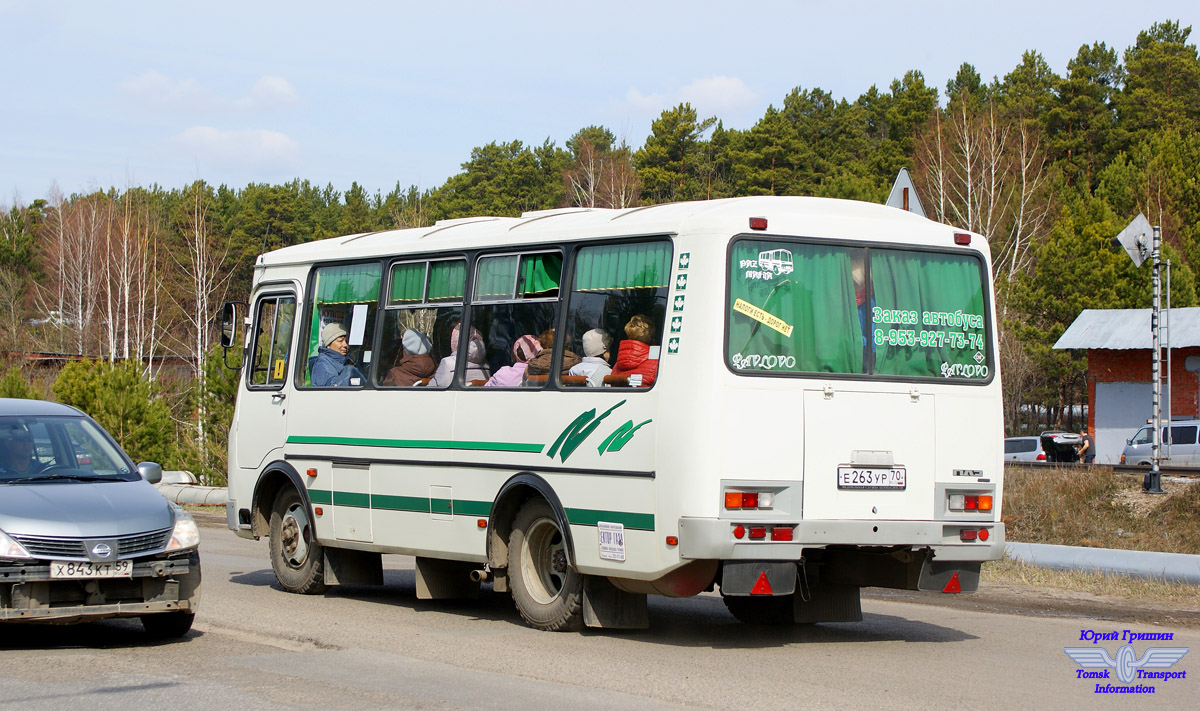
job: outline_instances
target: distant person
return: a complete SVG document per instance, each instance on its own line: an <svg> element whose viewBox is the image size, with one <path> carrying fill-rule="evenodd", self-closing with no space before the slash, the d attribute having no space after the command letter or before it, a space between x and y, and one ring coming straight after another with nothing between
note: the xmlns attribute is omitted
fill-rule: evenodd
<svg viewBox="0 0 1200 711"><path fill-rule="evenodd" d="M613 375L629 375L629 385L647 387L652 385L656 378L658 363L657 355L651 357L656 337L654 325L648 317L635 314L625 326L626 339L620 342L616 362L612 372Z"/></svg>
<svg viewBox="0 0 1200 711"><path fill-rule="evenodd" d="M600 329L593 329L584 333L582 337L584 356L581 362L569 369L569 375L587 377L587 386L592 387L603 387L603 377L613 372L609 363L612 338L609 333Z"/></svg>
<svg viewBox="0 0 1200 711"><path fill-rule="evenodd" d="M316 355L310 357L309 362L311 381L315 387L336 387L359 386L363 384L363 375L348 356L349 347L346 329L339 323L334 322L325 325L321 331L320 346Z"/></svg>
<svg viewBox="0 0 1200 711"><path fill-rule="evenodd" d="M1080 461L1087 465L1093 464L1095 459L1095 448L1094 441L1089 433L1086 429L1080 433L1081 441L1077 451Z"/></svg>
<svg viewBox="0 0 1200 711"><path fill-rule="evenodd" d="M422 332L412 329L407 329L402 336L400 356L387 374L382 385L405 387L413 386L419 381L432 376L436 369L437 364L430 355L431 343L429 338Z"/></svg>
<svg viewBox="0 0 1200 711"><path fill-rule="evenodd" d="M550 371L550 366L555 339L555 329L551 328L542 332L538 338L543 350L539 354L529 361L525 377L536 375L548 375ZM572 367L578 364L581 360L578 355L564 348L561 369L561 375L567 375Z"/></svg>
<svg viewBox="0 0 1200 711"><path fill-rule="evenodd" d="M489 370L485 363L486 349L481 335L478 330L471 328L467 349L467 362L464 378L465 382L469 383L473 380L486 380L489 376ZM429 383L429 387L448 387L453 380L456 359L460 341L461 324L456 324L451 332L450 341L451 353L440 361L436 370Z"/></svg>
<svg viewBox="0 0 1200 711"><path fill-rule="evenodd" d="M529 360L536 356L542 349L539 340L531 335L527 334L518 338L512 345L513 364L499 368L485 384L486 387L518 387L522 385Z"/></svg>

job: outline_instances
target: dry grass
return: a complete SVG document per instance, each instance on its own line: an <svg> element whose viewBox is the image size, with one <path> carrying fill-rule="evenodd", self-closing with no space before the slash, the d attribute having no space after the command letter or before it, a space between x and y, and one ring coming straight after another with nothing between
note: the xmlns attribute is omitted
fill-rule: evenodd
<svg viewBox="0 0 1200 711"><path fill-rule="evenodd" d="M1003 507L1003 516L1009 541L1195 554L1200 554L1200 481L1163 480L1166 495L1154 496L1141 493L1141 475L1117 474L1109 467L1096 466L1090 468L1006 467Z"/></svg>
<svg viewBox="0 0 1200 711"><path fill-rule="evenodd" d="M1096 572L1062 571L1036 567L1025 562L1006 559L985 564L982 569L981 589L989 584L1022 585L1053 589L1106 597L1134 598L1138 600L1180 604L1195 607L1200 606L1200 592L1195 585L1179 584Z"/></svg>

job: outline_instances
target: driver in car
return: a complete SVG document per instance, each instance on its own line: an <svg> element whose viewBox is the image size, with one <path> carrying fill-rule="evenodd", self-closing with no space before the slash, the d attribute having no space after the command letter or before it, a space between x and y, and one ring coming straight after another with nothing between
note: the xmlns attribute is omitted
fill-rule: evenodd
<svg viewBox="0 0 1200 711"><path fill-rule="evenodd" d="M14 428L9 431L7 440L3 442L4 446L0 458L0 466L5 474L11 476L26 476L34 473L41 468L41 464L33 456L34 447L32 434L25 428Z"/></svg>

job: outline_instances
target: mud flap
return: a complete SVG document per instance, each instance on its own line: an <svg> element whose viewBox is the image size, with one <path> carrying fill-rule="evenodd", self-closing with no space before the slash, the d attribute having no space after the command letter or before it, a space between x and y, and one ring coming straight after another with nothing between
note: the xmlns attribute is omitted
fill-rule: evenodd
<svg viewBox="0 0 1200 711"><path fill-rule="evenodd" d="M723 563L720 584L721 594L727 596L748 596L753 595L780 596L793 594L796 590L797 566L795 562L781 561L728 561Z"/></svg>
<svg viewBox="0 0 1200 711"><path fill-rule="evenodd" d="M383 585L382 560L380 553L324 547L324 564L325 582L330 585Z"/></svg>
<svg viewBox="0 0 1200 711"><path fill-rule="evenodd" d="M630 593L619 590L603 577L584 575L583 598L583 617L585 625L590 628L619 629L644 629L649 628L647 600L647 594Z"/></svg>
<svg viewBox="0 0 1200 711"><path fill-rule="evenodd" d="M959 592L975 592L978 588L981 564L961 561L951 561L939 562L927 557L921 568L917 589L921 591L944 592L952 593Z"/></svg>
<svg viewBox="0 0 1200 711"><path fill-rule="evenodd" d="M480 596L480 584L469 579L471 571L478 568L480 564L418 557L415 560L417 600L440 599L474 599Z"/></svg>

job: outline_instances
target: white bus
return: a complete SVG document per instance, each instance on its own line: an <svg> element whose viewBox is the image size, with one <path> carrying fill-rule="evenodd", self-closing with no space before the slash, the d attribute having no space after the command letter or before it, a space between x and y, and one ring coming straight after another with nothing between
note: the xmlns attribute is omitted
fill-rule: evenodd
<svg viewBox="0 0 1200 711"><path fill-rule="evenodd" d="M746 622L858 621L860 586L957 592L976 589L981 562L1002 557L1002 407L988 246L984 238L886 206L818 198L752 197L615 210L576 209L443 221L431 227L353 235L284 248L257 258L250 305L226 304L224 342L230 345L244 322L243 373L230 434L227 523L240 537L268 537L272 568L285 591L313 594L332 584L380 584L383 554L415 555L418 598L476 596L483 581L511 594L522 617L537 629L634 628L647 625L646 595L689 596L718 589L733 615ZM337 360L338 385L314 385L310 362ZM790 252L790 273L760 269L760 254Z"/></svg>

